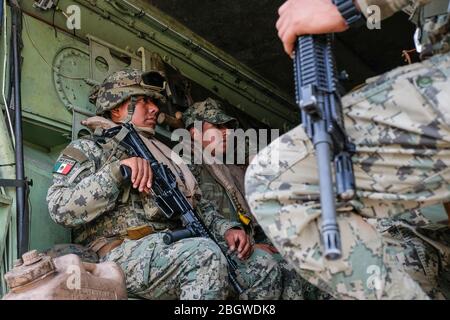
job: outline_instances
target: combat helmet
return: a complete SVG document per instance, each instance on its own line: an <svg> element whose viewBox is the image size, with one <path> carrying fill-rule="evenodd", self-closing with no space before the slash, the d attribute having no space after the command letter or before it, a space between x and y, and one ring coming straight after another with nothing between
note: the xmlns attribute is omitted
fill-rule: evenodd
<svg viewBox="0 0 450 320"><path fill-rule="evenodd" d="M157 71L142 72L136 69L124 69L113 73L106 78L103 83L93 88L89 97L90 102L96 105L96 115L103 115L106 111L110 111L124 102L128 99L132 98L128 108L128 119L125 121L129 121L134 111L136 101L134 97L142 95L151 97L157 102L165 103L166 100L164 95L166 84L165 78Z"/></svg>
<svg viewBox="0 0 450 320"><path fill-rule="evenodd" d="M194 124L194 121L206 121L216 125L229 123L235 129L238 125L237 119L226 114L220 102L211 98L207 98L206 100L200 102L196 102L183 113L183 121L187 129Z"/></svg>

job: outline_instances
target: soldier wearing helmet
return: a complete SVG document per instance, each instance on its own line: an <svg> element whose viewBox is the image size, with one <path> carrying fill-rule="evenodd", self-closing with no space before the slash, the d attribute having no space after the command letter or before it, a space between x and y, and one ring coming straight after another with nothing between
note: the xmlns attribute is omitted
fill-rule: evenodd
<svg viewBox="0 0 450 320"><path fill-rule="evenodd" d="M107 112L112 110L130 99L127 109L128 115L125 121L130 121L136 105L136 97L141 96L145 96L150 98L155 102L165 102L166 99L163 93L166 85L164 77L158 72L154 71L143 73L134 69L129 69L116 72L105 79L102 85L94 87L90 95L89 100L96 105L96 115L103 115Z"/></svg>
<svg viewBox="0 0 450 320"><path fill-rule="evenodd" d="M431 210L427 206L448 202L450 198L450 125L450 0L355 0L331 1L287 0L279 9L280 17L276 25L286 53L292 55L298 36L342 32L363 15L373 22L375 17L384 19L401 10L408 13L411 20L417 23L416 48L423 61L397 68L370 80L363 86L342 97L342 114L348 138L356 147L352 157L357 195L351 200L338 199L336 214L341 237L341 257L336 260L328 260L323 251L322 215L318 171L315 149L317 141L311 141L303 124L284 134L257 155L250 164L245 177L246 195L250 209L281 254L304 278L338 299L449 299L450 243L448 217L444 210ZM280 161L275 165L270 161L275 153Z"/></svg>
<svg viewBox="0 0 450 320"><path fill-rule="evenodd" d="M271 278L266 276L259 286L255 286L254 290L262 293L269 287L276 287L280 298L284 300L325 299L332 298L305 281L285 262L272 244L267 238L259 225L252 215L245 198L244 177L247 165L243 164L233 164L217 163L214 159L208 160L208 151L202 152L203 160L201 164L193 164L189 166L201 188L203 197L208 200L213 202L221 214L234 221L239 221L242 225L242 232L248 239L242 236L246 245L241 248L248 248L248 253L243 249L238 255L250 255L246 260L236 259L237 266L246 270L245 275L250 278L255 278L263 274L262 270L268 270L270 265L277 265L281 272L281 281L274 282ZM220 156L215 153L234 152L229 142L234 136L229 134L229 129L236 129L239 125L238 120L226 113L220 101L211 98L195 103L183 113L183 122L190 133L193 141L197 141L203 150L209 149L212 156ZM260 261L257 267L250 262L257 259ZM249 154L249 150L239 150Z"/></svg>
<svg viewBox="0 0 450 320"><path fill-rule="evenodd" d="M127 156L127 152L114 141L101 146L91 138L83 138L71 142L60 154L53 171L53 183L48 191L47 198L50 215L55 222L71 229L73 242L86 246L98 254L100 261L112 261L118 263L124 272L129 293L143 298L154 299L225 299L229 289L227 282L227 264L217 245L209 239L199 238L184 239L169 245L163 244L161 231L180 227L179 222L167 220L157 207L149 192L151 187L152 173L148 162L140 158ZM157 160L167 165L176 177L179 189L200 213L215 237L222 240L225 233L238 224L226 220L218 214L213 206L201 197L196 181L187 167L171 155L171 150L153 136L160 102L164 102L164 78L157 72L143 73L137 70L123 70L114 73L92 92L90 98L97 106L97 116L88 119L83 123L92 130L94 137L101 129L110 128L124 122L131 122L142 136L146 144ZM131 184L124 181L119 169L122 164L132 169Z"/></svg>

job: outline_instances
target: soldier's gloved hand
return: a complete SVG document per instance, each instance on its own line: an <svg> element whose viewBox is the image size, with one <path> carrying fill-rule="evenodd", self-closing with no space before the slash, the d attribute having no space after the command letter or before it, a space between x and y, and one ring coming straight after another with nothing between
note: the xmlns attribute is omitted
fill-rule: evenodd
<svg viewBox="0 0 450 320"><path fill-rule="evenodd" d="M345 20L341 15L337 8L332 2L332 0L288 0L278 9L279 18L276 24L278 35L282 42L286 53L292 57L295 44L298 36L312 34L318 34L340 32L345 31L348 27Z"/></svg>
<svg viewBox="0 0 450 320"><path fill-rule="evenodd" d="M224 238L227 244L231 253L237 249L238 259L244 260L248 258L251 254L253 250L250 239L244 230L240 229L230 229L225 232Z"/></svg>
<svg viewBox="0 0 450 320"><path fill-rule="evenodd" d="M131 176L131 181L133 188L137 189L141 192L149 193L152 183L153 174L150 165L148 161L142 158L136 157L131 157L133 158L128 158L120 161L120 165L124 165L130 168L132 173Z"/></svg>

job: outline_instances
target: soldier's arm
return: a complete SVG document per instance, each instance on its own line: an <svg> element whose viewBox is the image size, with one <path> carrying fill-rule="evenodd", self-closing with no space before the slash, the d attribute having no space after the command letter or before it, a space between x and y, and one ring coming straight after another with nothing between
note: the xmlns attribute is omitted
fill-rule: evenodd
<svg viewBox="0 0 450 320"><path fill-rule="evenodd" d="M321 34L342 32L348 29L347 23L331 0L317 0L313 1L307 0L288 0L278 9L279 17L276 24L279 37L283 43L284 49L287 54L291 56L298 36L313 34ZM375 5L379 7L381 11L381 19L387 18L396 12L406 7L410 4L410 0L354 0L355 4L366 17L373 12L368 10L368 7ZM430 2L430 0L417 0L417 4L424 4Z"/></svg>
<svg viewBox="0 0 450 320"><path fill-rule="evenodd" d="M109 211L115 206L116 200L120 192L119 187L123 180L119 170L119 160L116 159L100 168L100 158L103 150L92 141L88 140L76 140L69 145L61 154L55 166L53 176L53 183L47 194L47 199L49 211L52 218L55 222L66 227L76 227L91 221L103 213ZM65 163L69 163L70 168L60 166Z"/></svg>
<svg viewBox="0 0 450 320"><path fill-rule="evenodd" d="M409 0L356 0L355 2L358 7L363 14L367 17L371 12L368 7L376 5L380 8L381 18L382 19L388 18L398 11L403 9L408 6L412 2ZM422 5L428 3L433 0L416 0L417 4L421 4Z"/></svg>
<svg viewBox="0 0 450 320"><path fill-rule="evenodd" d="M197 204L196 208L203 221L208 229L218 241L225 241L224 236L226 231L233 228L238 228L243 229L242 225L238 222L231 221L222 216L214 205L208 200L202 198Z"/></svg>
<svg viewBox="0 0 450 320"><path fill-rule="evenodd" d="M232 228L238 228L243 229L242 224L227 219L221 214L216 206L209 200L203 196L200 189L197 191L201 199L197 204L198 212L202 215L201 217L207 227L213 234L216 239L220 241L224 241L224 236L226 231ZM202 168L201 165L193 164L189 164L188 166L190 170L199 184L202 184L201 177L201 172Z"/></svg>

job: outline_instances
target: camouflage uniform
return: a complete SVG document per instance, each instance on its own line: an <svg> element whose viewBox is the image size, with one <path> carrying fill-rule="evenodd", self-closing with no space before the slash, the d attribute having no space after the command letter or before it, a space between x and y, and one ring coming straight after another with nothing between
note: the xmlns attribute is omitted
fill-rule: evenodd
<svg viewBox="0 0 450 320"><path fill-rule="evenodd" d="M74 254L78 256L84 262L95 263L99 263L99 258L96 252L84 246L76 244L72 244L59 244L55 245L51 248L45 251L45 254L53 258L55 258L69 254Z"/></svg>
<svg viewBox="0 0 450 320"><path fill-rule="evenodd" d="M251 214L243 194L246 165L204 164L200 165L196 164L189 166L201 189L203 197L213 203L224 216L231 220L241 222L246 231L252 236L252 242L271 244ZM266 281L262 289L266 286L273 287L277 286L278 297L275 295L271 298L294 299L298 300L308 298L312 299L317 298L328 299L329 295L320 293L318 289L303 280L282 258L279 254L270 254L256 247L253 254L245 261L235 259L247 270L243 273L250 277L260 274L262 270L277 264L281 274L278 278L272 277ZM230 126L237 127L237 119L227 115L221 108L219 102L209 98L202 102L196 103L183 114L183 119L187 128L197 121L206 121L213 124L222 124L226 123ZM254 267L253 260L261 256L262 265Z"/></svg>
<svg viewBox="0 0 450 320"><path fill-rule="evenodd" d="M80 139L71 142L58 159L53 176L53 183L48 192L47 197L50 215L54 221L64 226L73 228L73 239L75 243L89 246L97 251L124 238L122 243L103 256L102 261L116 261L125 272L128 292L140 297L152 299L222 299L226 297L228 285L227 280L226 261L219 248L214 242L208 239L197 238L185 239L169 245L163 243L160 231L180 227L179 222L167 220L157 207L151 196L139 192L124 181L119 170L119 161L128 157L123 149L113 142L110 148L101 146L91 139ZM160 153L161 161L168 164L180 184L180 189L195 206L206 224L217 238L222 238L225 231L237 225L223 219L209 202L200 198L197 186L190 187L186 181L195 181L187 167L173 163L170 156L170 150L148 133L141 131L147 145ZM147 95L157 99L161 98L158 93L141 85L141 72L127 70L115 73L106 79L100 88L92 95L97 102L98 114L113 108L119 100L123 103L129 96L140 95ZM143 238L134 240L127 238L128 231L135 227L143 227L150 231L145 233Z"/></svg>
<svg viewBox="0 0 450 320"><path fill-rule="evenodd" d="M338 204L338 222L342 240L342 259L335 261L323 259L319 227L321 223L317 169L313 145L301 125L280 137L254 158L246 174L246 195L253 213L266 233L280 252L305 279L339 299L412 299L445 298L450 254L450 244L447 216L432 220L420 208L449 200L450 156L449 102L450 98L450 54L445 52L445 46L435 46L434 50L442 53L423 62L398 68L381 76L368 80L366 85L342 98L347 135L357 148L353 160L358 196L350 202ZM359 0L360 7L381 3L385 18L411 1L383 1ZM446 36L433 39L435 45ZM273 163L274 155L278 156L278 163Z"/></svg>

